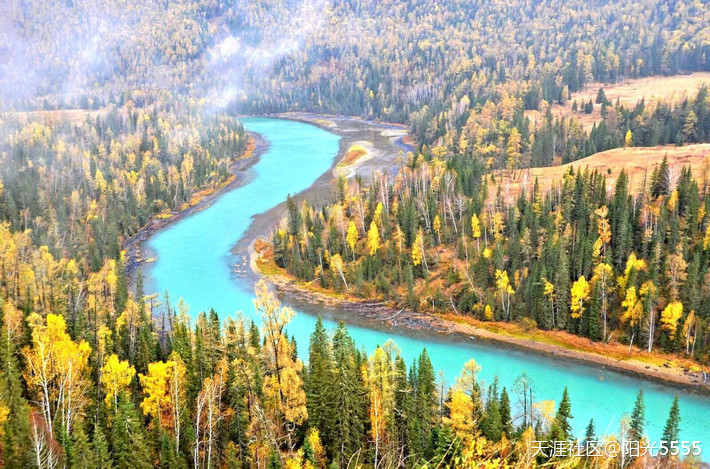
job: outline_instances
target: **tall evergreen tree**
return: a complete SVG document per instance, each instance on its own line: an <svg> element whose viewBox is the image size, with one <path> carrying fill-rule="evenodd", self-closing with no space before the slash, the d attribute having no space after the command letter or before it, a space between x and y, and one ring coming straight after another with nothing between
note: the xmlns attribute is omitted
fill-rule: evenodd
<svg viewBox="0 0 710 469"><path fill-rule="evenodd" d="M311 427L316 428L324 438L323 442L326 446L330 443L326 438L330 436L328 431L332 423L334 408L332 404L333 372L333 366L328 336L321 317L319 316L310 339L308 376L305 382L305 389L307 397L308 416Z"/></svg>
<svg viewBox="0 0 710 469"><path fill-rule="evenodd" d="M679 402L678 396L676 396L671 407L668 418L663 431L662 440L665 440L670 446L670 442L679 441L680 423L681 419L680 415Z"/></svg>
<svg viewBox="0 0 710 469"><path fill-rule="evenodd" d="M330 427L328 441L331 442L333 458L341 467L345 467L352 454L358 449L364 432L364 417L361 407L365 393L359 374L360 366L357 349L343 322L341 320L333 337L333 359L335 372L333 379L333 398L332 405L337 411Z"/></svg>
<svg viewBox="0 0 710 469"><path fill-rule="evenodd" d="M567 441L572 438L572 430L570 421L573 417L571 413L571 404L567 387L565 387L553 424L552 436L551 440Z"/></svg>
<svg viewBox="0 0 710 469"><path fill-rule="evenodd" d="M508 438L512 437L513 431L513 425L510 400L506 387L503 387L501 394L500 403L501 428Z"/></svg>
<svg viewBox="0 0 710 469"><path fill-rule="evenodd" d="M412 451L425 460L431 458L434 447L432 428L436 417L437 399L437 394L434 369L425 348L417 360L416 379L412 384L414 390L413 417L410 426Z"/></svg>
<svg viewBox="0 0 710 469"><path fill-rule="evenodd" d="M120 398L113 424L111 438L114 467L118 469L149 469L153 467L151 453L141 424L141 420L133 404L124 392Z"/></svg>
<svg viewBox="0 0 710 469"><path fill-rule="evenodd" d="M639 441L643 438L644 434L645 418L645 413L644 394L643 389L640 389L637 395L633 410L631 414L630 431L630 437L632 440Z"/></svg>

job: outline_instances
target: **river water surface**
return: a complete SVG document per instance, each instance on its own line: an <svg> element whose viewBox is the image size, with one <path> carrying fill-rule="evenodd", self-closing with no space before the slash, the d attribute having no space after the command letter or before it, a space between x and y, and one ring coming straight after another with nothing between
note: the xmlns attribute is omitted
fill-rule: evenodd
<svg viewBox="0 0 710 469"><path fill-rule="evenodd" d="M339 149L340 137L312 125L283 119L248 118L243 121L247 129L260 134L270 146L251 169L247 184L225 193L206 209L170 225L146 241L148 248L158 259L145 268L146 291L160 293L168 289L174 302L181 296L190 307L191 315L214 308L222 318L242 311L245 316L254 317L252 277L234 274L233 266L242 261L229 251L251 224L252 217L268 210L283 202L287 195L303 191L330 169ZM343 318L348 323L349 330L358 345L369 352L392 337L409 363L426 347L436 370L442 370L448 383L452 383L466 361L473 358L482 366L481 377L490 384L496 374L510 391L517 376L524 371L533 379L535 400L559 400L566 384L571 396L574 432L581 436L591 417L599 434L618 432L619 420L633 408L636 393L642 387L645 392L647 432L652 441L660 439L674 394L680 394L681 418L681 440L698 440L710 450L710 396L696 394L671 386L572 361L481 342L472 342L404 331L380 331ZM307 359L307 347L319 308L299 308L287 331L296 338L301 356ZM323 310L327 327L335 328L333 313ZM511 393L514 403L518 397Z"/></svg>

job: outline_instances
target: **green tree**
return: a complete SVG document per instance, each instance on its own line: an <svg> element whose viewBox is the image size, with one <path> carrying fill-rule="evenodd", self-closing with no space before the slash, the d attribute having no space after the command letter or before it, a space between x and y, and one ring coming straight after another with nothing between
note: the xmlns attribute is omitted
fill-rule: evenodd
<svg viewBox="0 0 710 469"><path fill-rule="evenodd" d="M359 376L360 364L357 360L357 350L353 341L346 328L345 324L341 321L338 326L332 340L334 370L332 406L336 411L329 433L328 441L330 441L333 458L341 467L345 467L353 453L358 450L364 431L365 416L362 407L365 394L362 382Z"/></svg>
<svg viewBox="0 0 710 469"><path fill-rule="evenodd" d="M551 440L567 441L572 438L572 429L570 421L573 417L571 413L571 404L567 387L565 387L553 424L551 432Z"/></svg>
<svg viewBox="0 0 710 469"><path fill-rule="evenodd" d="M111 436L113 452L114 467L118 469L149 469L153 467L151 463L152 459L150 450L141 423L141 419L134 405L126 394L122 393L120 397L117 411L112 428L112 432Z"/></svg>
<svg viewBox="0 0 710 469"><path fill-rule="evenodd" d="M630 438L635 441L639 441L644 437L645 415L644 393L642 388L640 389L637 395L634 407L631 414L630 431Z"/></svg>
<svg viewBox="0 0 710 469"><path fill-rule="evenodd" d="M310 339L308 374L305 383L309 421L311 427L316 428L323 436L329 436L328 430L332 423L334 409L332 403L332 390L333 366L328 335L321 317L319 316ZM329 444L326 439L323 444Z"/></svg>
<svg viewBox="0 0 710 469"><path fill-rule="evenodd" d="M436 418L437 400L437 393L434 369L426 350L424 349L415 363L416 370L412 373L411 385L413 389L413 406L412 419L410 423L410 443L412 447L412 452L424 459L430 459L434 448L434 437L432 430Z"/></svg>
<svg viewBox="0 0 710 469"><path fill-rule="evenodd" d="M501 394L500 403L501 428L508 438L512 437L513 431L513 425L510 400L506 387L503 387Z"/></svg>
<svg viewBox="0 0 710 469"><path fill-rule="evenodd" d="M680 423L681 419L680 415L679 402L678 396L676 396L671 407L667 421L662 434L662 440L665 440L670 446L670 442L679 441Z"/></svg>

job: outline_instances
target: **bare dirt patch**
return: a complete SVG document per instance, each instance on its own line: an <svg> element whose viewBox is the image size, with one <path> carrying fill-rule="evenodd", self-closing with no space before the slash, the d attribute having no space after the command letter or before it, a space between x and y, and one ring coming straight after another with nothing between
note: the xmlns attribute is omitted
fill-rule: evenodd
<svg viewBox="0 0 710 469"><path fill-rule="evenodd" d="M571 98L565 105L553 104L551 110L554 117L577 117L587 131L591 129L592 125L601 121L601 105L595 103L599 89L603 87L607 100L613 103L619 102L627 107L634 107L643 97L647 103L657 99L673 102L693 95L702 85L710 85L710 72L697 72L687 75L661 76L648 77L628 80L622 83L614 84L591 83L582 90L572 93ZM540 111L530 110L525 113L534 122L543 117ZM583 105L591 99L594 104L594 111L590 114L583 113ZM576 100L578 105L578 111L573 111L572 106Z"/></svg>
<svg viewBox="0 0 710 469"><path fill-rule="evenodd" d="M684 166L690 166L701 188L710 181L710 144L696 144L681 147L669 146L618 148L598 153L565 165L524 170L516 179L511 181L505 172L501 183L501 193L504 198L512 199L517 197L523 189L529 194L537 178L543 193L554 186L562 183L564 177L571 169L597 171L606 176L608 185L611 189L623 168L629 177L632 192L641 190L645 178L649 181L654 167L662 162L663 158L667 157L669 166L678 170ZM497 187L493 186L488 190L491 196L496 195Z"/></svg>

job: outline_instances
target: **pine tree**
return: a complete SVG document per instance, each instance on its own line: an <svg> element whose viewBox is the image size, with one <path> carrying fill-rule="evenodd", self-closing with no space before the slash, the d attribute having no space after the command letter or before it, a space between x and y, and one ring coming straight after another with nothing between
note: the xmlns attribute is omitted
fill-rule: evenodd
<svg viewBox="0 0 710 469"><path fill-rule="evenodd" d="M93 468L97 467L94 450L91 446L83 425L78 425L74 427L73 436L73 441L71 447L71 451L68 455L69 463L69 468Z"/></svg>
<svg viewBox="0 0 710 469"><path fill-rule="evenodd" d="M484 436L488 439L494 441L500 441L502 430L502 422L499 404L499 399L497 393L498 378L496 377L494 382L489 388L484 414L481 420L480 428Z"/></svg>
<svg viewBox="0 0 710 469"><path fill-rule="evenodd" d="M0 388L0 407L6 408L7 418L4 423L0 424L0 429L2 454L1 458L5 467L9 469L32 467L33 461L30 451L31 446L29 425L30 417L30 407L22 395L23 386L17 358L14 352L14 345L13 340L8 340L10 336L4 326L0 331Z"/></svg>
<svg viewBox="0 0 710 469"><path fill-rule="evenodd" d="M393 439L396 444L396 453L402 458L407 458L410 452L408 437L409 437L408 427L409 423L413 417L412 412L412 390L407 379L407 368L404 359L398 355L395 362L394 391L394 422L393 429L394 437Z"/></svg>
<svg viewBox="0 0 710 469"><path fill-rule="evenodd" d="M341 467L345 466L352 455L359 447L364 431L365 414L361 407L365 393L362 382L359 376L360 364L357 359L358 353L353 341L342 321L341 320L332 340L334 370L332 407L337 411L328 431L333 459L339 463Z"/></svg>
<svg viewBox="0 0 710 469"><path fill-rule="evenodd" d="M449 425L444 425L438 429L435 435L435 450L432 462L432 467L448 468L452 468L456 467L455 462L460 459L462 450L460 442Z"/></svg>
<svg viewBox="0 0 710 469"><path fill-rule="evenodd" d="M555 438L561 440L570 440L572 436L572 429L569 420L573 418L571 414L571 404L567 387L565 387L562 398L558 407L557 413L555 417L554 425L559 429L559 435L555 435Z"/></svg>
<svg viewBox="0 0 710 469"><path fill-rule="evenodd" d="M678 441L680 429L679 425L681 420L680 416L679 401L678 396L676 396L670 410L668 419L663 430L662 439L666 441L669 446L672 441Z"/></svg>
<svg viewBox="0 0 710 469"><path fill-rule="evenodd" d="M595 432L595 427L594 423L593 418L591 418L587 426L585 432L584 443L591 442L589 441L594 441L596 437Z"/></svg>
<svg viewBox="0 0 710 469"><path fill-rule="evenodd" d="M599 88L595 103L598 104L606 103L607 101L603 88Z"/></svg>
<svg viewBox="0 0 710 469"><path fill-rule="evenodd" d="M272 450L270 454L267 469L281 469L282 465L280 459L278 455L278 450Z"/></svg>
<svg viewBox="0 0 710 469"><path fill-rule="evenodd" d="M114 467L118 469L149 469L152 467L151 460L151 453L144 434L140 417L137 412L134 405L125 393L122 393L115 418L112 427L112 433L111 437L113 450Z"/></svg>
<svg viewBox="0 0 710 469"><path fill-rule="evenodd" d="M630 431L630 439L636 441L640 441L644 435L645 415L644 394L643 389L640 389L637 395L633 410L631 414Z"/></svg>
<svg viewBox="0 0 710 469"><path fill-rule="evenodd" d="M434 368L425 348L416 362L415 380L411 384L414 389L413 416L410 426L410 440L412 447L412 452L417 454L420 458L427 459L431 457L434 443L433 439L432 428L436 417L437 399Z"/></svg>
<svg viewBox="0 0 710 469"><path fill-rule="evenodd" d="M325 437L332 422L334 408L332 404L332 361L327 333L321 317L319 316L310 339L308 375L305 384L309 421L310 425L317 430ZM329 444L328 440L324 440L324 444Z"/></svg>
<svg viewBox="0 0 710 469"><path fill-rule="evenodd" d="M94 425L94 431L92 445L94 452L94 461L96 469L109 469L113 467L113 463L111 459L108 442L102 427L98 425Z"/></svg>
<svg viewBox="0 0 710 469"><path fill-rule="evenodd" d="M509 438L513 435L513 426L511 410L510 399L506 387L503 387L501 394L500 403L500 407L501 427L504 434Z"/></svg>

